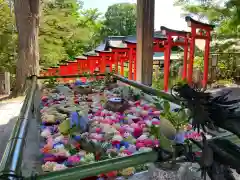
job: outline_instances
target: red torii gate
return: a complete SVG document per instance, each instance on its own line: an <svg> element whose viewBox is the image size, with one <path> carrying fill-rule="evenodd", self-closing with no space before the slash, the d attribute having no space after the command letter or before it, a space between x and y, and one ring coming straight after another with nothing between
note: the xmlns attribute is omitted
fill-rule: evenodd
<svg viewBox="0 0 240 180"><path fill-rule="evenodd" d="M74 75L78 73L78 61L76 60L69 60L68 62L67 60L68 66L69 75Z"/></svg>
<svg viewBox="0 0 240 180"><path fill-rule="evenodd" d="M97 68L100 68L100 64L101 58L100 56L96 55L82 54L88 58L85 60L89 62L87 62L88 66L89 69L88 69L91 74L95 72Z"/></svg>
<svg viewBox="0 0 240 180"><path fill-rule="evenodd" d="M40 72L40 76L48 76L49 75L48 68L43 68Z"/></svg>
<svg viewBox="0 0 240 180"><path fill-rule="evenodd" d="M100 72L103 73L106 71L106 67L109 67L109 72L112 72L113 66L114 64L115 69L115 73L118 73L119 62L120 64L120 73L123 77L124 75L124 63L128 61L129 59L129 48L127 47L119 47L111 46L109 43L108 46L103 48L104 47L100 48L101 50L98 49L94 51L101 57L100 64ZM133 55L132 53L131 55Z"/></svg>
<svg viewBox="0 0 240 180"><path fill-rule="evenodd" d="M49 67L48 70L48 75L51 76L53 75L53 70L55 70L51 67Z"/></svg>
<svg viewBox="0 0 240 180"><path fill-rule="evenodd" d="M192 83L193 65L194 61L195 49L195 40L198 39L204 39L205 41L204 63L204 71L202 84L204 88L207 86L208 78L208 74L209 58L210 46L211 36L211 32L214 28L214 25L212 25L200 22L195 20L188 16L185 19L189 27L191 27L191 31L190 48L189 66L188 69L188 82L191 83ZM197 32L197 29L201 30L199 31L201 32Z"/></svg>
<svg viewBox="0 0 240 180"><path fill-rule="evenodd" d="M174 30L163 27L161 29L164 35L165 33L168 38L154 38L154 52L165 52L164 63L164 90L167 90L168 86L169 73L170 59L170 54L172 46L184 46L184 51L183 72L182 77L183 79L187 78L190 85L192 82L192 77L194 57L195 39L205 39L206 41L204 59L204 69L203 86L206 86L208 77L208 66L210 37L210 33L213 29L213 25L206 24L196 21L189 17L186 17L186 20L191 28L191 34L187 32ZM121 70L120 74L123 75L124 73L124 62L129 61L129 73L128 78L136 80L136 42L124 40L127 45L127 48L110 47L111 51L108 52L104 51L99 51L97 56L93 55L87 55L86 53L87 59L81 59L77 58L76 57L79 71L76 71L76 62L69 62L68 66L71 72L66 72L66 65L60 65L59 69L60 75L72 74L85 72L89 69L92 74L99 67L101 72L105 72L106 68L106 65L110 64L110 71L111 73L113 63L115 66L115 70L118 74L118 65L120 60L121 66ZM176 36L184 39L184 42L173 42L172 36ZM188 45L190 39L190 51L189 64L187 63L188 51ZM55 71L53 69L49 69L49 73L51 74ZM132 72L133 66L134 64L134 77L132 77ZM201 30L200 34L196 33L197 28ZM162 45L164 41L164 47Z"/></svg>
<svg viewBox="0 0 240 180"><path fill-rule="evenodd" d="M100 62L100 71L101 73L105 73L106 71L106 67L109 67L109 72L112 72L112 67L114 63L113 58L113 53L110 51L103 51L95 50L96 54L97 52L101 59Z"/></svg>
<svg viewBox="0 0 240 180"><path fill-rule="evenodd" d="M61 76L65 76L69 73L68 70L68 65L65 61L64 63L60 63L58 64L59 66L59 75Z"/></svg>
<svg viewBox="0 0 240 180"><path fill-rule="evenodd" d="M129 73L128 77L131 81L132 79L132 65L134 65L134 75L133 79L136 80L136 49L137 43L136 41L132 41L127 39L123 41L125 42L123 43L126 43L128 48L128 52L127 52L129 63ZM164 52L164 46L163 48L162 43L165 39L166 41L166 38L160 37L154 37L153 40L154 41L153 44L153 51L156 52Z"/></svg>
<svg viewBox="0 0 240 180"><path fill-rule="evenodd" d="M127 45L128 51L127 53L129 66L128 79L130 80L134 79L132 80L136 80L136 43L134 42L129 41L125 40L124 39L124 43L128 44ZM133 71L134 68L134 72ZM134 64L134 67L133 66Z"/></svg>
<svg viewBox="0 0 240 180"><path fill-rule="evenodd" d="M63 62L65 63L60 63L59 66L59 75L62 76L66 76L70 74L71 73L67 62ZM64 78L63 81L66 82L70 80L72 79L70 78L71 79L67 78Z"/></svg>
<svg viewBox="0 0 240 180"><path fill-rule="evenodd" d="M77 70L76 74L81 74L79 73L87 72L89 69L89 61L87 61L87 57L83 56L80 56L75 58L77 62Z"/></svg>
<svg viewBox="0 0 240 180"><path fill-rule="evenodd" d="M113 61L115 65L115 73L118 73L118 66L120 61L120 75L123 76L124 76L124 62L126 62L128 57L127 58L128 48L119 48L111 46L110 47L110 48L112 52Z"/></svg>
<svg viewBox="0 0 240 180"><path fill-rule="evenodd" d="M173 46L180 46L184 47L184 53L183 64L183 68L182 79L186 79L187 73L187 67L188 49L188 43L189 33L185 31L180 31L167 28L163 26L160 27L162 34L167 36L167 41L164 41L164 90L167 91L168 89L169 76L170 64L170 58L171 50ZM173 42L173 36L178 38L179 39L183 38L184 41L182 42Z"/></svg>
<svg viewBox="0 0 240 180"><path fill-rule="evenodd" d="M122 48L110 46L108 47L111 51L94 51L98 53L98 56L85 54L86 57L87 55L86 61L85 58L81 58L77 57L77 61L78 67L81 70L76 73L82 73L88 71L86 70L90 70L91 73L95 71L97 67L99 67L101 72L104 72L104 70L108 64L108 62L106 65L106 61L109 62L110 67L110 71L112 71L112 65L115 64L115 67L118 67L120 61L121 65L120 64L121 69L120 73L123 77L124 73L124 62L129 62L129 79L132 79L131 73L133 68L132 66L134 65L134 75L133 79L136 80L136 41L134 42L128 41L123 40L123 42L127 44L127 48ZM154 37L154 52L162 52L164 51L164 47L162 45L163 40L167 40L164 38ZM69 66L68 64L69 70L69 74L73 74L76 68L71 66L76 66L76 63L69 61ZM64 71L64 66L61 67L61 72ZM116 68L116 73L118 73L118 68Z"/></svg>

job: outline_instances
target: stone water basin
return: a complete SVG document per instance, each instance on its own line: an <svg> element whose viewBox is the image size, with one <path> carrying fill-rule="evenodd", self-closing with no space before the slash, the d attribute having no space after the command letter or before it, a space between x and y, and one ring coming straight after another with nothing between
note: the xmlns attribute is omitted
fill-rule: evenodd
<svg viewBox="0 0 240 180"><path fill-rule="evenodd" d="M123 92L129 90L129 87L122 86L109 90L109 88L101 88L92 86L90 91L89 86L85 85L80 90L76 91L77 87L73 84L67 85L62 84L54 88L43 88L41 94L41 145L40 149L42 156L42 171L47 172L58 171L78 165L89 163L108 158L127 156L151 150L155 147L161 145L157 139L150 133L150 126L161 126L160 110L152 103L146 100L138 91L129 93ZM98 176L104 178L122 176L126 177L133 175L138 171L147 170L147 166L133 167L123 170L111 172L104 174ZM200 137L198 133L192 131L191 126L187 125L180 138L180 142L189 137L198 139ZM172 138L177 140L179 135ZM86 91L83 88L88 88Z"/></svg>

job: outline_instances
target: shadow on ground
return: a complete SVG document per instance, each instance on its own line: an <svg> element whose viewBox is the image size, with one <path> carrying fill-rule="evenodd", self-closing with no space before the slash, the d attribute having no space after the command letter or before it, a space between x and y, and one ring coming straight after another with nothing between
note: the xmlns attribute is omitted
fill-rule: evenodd
<svg viewBox="0 0 240 180"><path fill-rule="evenodd" d="M0 140L1 144L0 149L0 158L1 160L6 146L11 134L13 128L17 120L18 116L16 116L12 118L7 122L9 123L2 125L0 125Z"/></svg>
<svg viewBox="0 0 240 180"><path fill-rule="evenodd" d="M41 172L41 166L40 157L39 144L40 140L39 131L37 123L35 119L32 119L29 123L27 135L26 139L26 143L23 150L22 172L22 173L24 177L28 177L37 172ZM16 122L18 117L17 116L11 119L10 119L8 123L0 126L0 140L1 144L0 149L0 160L3 157L5 149L10 137L11 133Z"/></svg>
<svg viewBox="0 0 240 180"><path fill-rule="evenodd" d="M10 96L8 95L0 95L0 102L6 100L10 99Z"/></svg>

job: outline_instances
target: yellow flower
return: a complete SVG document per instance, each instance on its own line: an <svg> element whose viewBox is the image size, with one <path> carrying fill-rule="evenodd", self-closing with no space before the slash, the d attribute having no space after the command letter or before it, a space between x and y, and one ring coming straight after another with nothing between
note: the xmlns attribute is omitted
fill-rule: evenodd
<svg viewBox="0 0 240 180"><path fill-rule="evenodd" d="M135 168L134 167L131 167L124 169L121 171L120 172L122 176L130 176L134 174L135 172Z"/></svg>

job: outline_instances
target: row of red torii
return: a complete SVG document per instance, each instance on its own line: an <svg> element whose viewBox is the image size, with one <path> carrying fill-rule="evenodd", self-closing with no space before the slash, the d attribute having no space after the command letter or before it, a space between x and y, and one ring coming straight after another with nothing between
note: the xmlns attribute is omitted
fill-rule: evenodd
<svg viewBox="0 0 240 180"><path fill-rule="evenodd" d="M164 90L167 91L170 71L170 60L171 50L173 46L180 46L184 48L183 64L182 79L187 79L190 84L192 83L193 68L195 49L195 39L205 39L204 64L204 69L202 83L203 87L206 87L208 80L209 58L211 35L211 31L213 30L214 26L197 21L188 16L185 19L189 27L191 28L191 32L173 30L162 26L161 29L161 33L166 36L163 38L155 38L154 36L153 43L154 41L153 50L155 52L164 52ZM123 48L119 48L111 47L111 51L99 51L95 50L98 55L86 55L83 57L79 57L74 61L68 61L67 64L62 64L57 67L52 67L41 71L41 76L53 76L58 74L60 76L75 75L86 72L94 73L95 70L98 69L100 73L105 73L108 67L108 73L113 71L123 76L124 74L124 63L129 63L128 76L128 80L136 80L137 63L136 56L136 42L128 41L127 40L123 42L127 44L127 47ZM177 39L181 39L181 41L173 41L173 37L177 37ZM120 64L120 73L118 68Z"/></svg>

